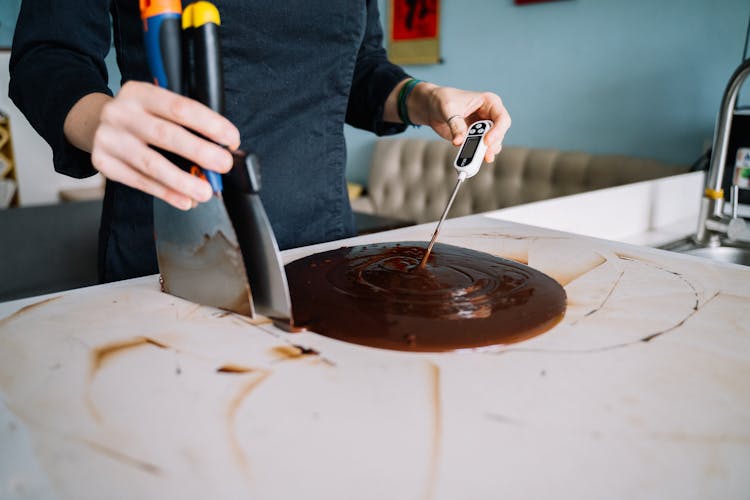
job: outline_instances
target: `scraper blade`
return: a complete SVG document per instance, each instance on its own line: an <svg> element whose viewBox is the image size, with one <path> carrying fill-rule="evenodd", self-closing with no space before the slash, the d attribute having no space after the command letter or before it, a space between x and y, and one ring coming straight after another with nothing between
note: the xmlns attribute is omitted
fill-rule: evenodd
<svg viewBox="0 0 750 500"><path fill-rule="evenodd" d="M223 196L226 207L238 237L238 241L246 268L248 281L252 289L254 307L258 313L280 322L289 323L291 319L291 302L286 275L277 242L259 195L260 185L259 170L256 157L240 151L235 154L235 165L226 179Z"/></svg>
<svg viewBox="0 0 750 500"><path fill-rule="evenodd" d="M188 211L181 211L158 199L154 199L154 224L157 255L163 291L197 303L216 307L252 317L254 313L253 303L239 244L225 207L220 198L216 196Z"/></svg>

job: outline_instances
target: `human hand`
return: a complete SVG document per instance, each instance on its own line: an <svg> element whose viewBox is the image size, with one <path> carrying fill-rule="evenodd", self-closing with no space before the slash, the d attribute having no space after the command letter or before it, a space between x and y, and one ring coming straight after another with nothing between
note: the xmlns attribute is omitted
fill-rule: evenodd
<svg viewBox="0 0 750 500"><path fill-rule="evenodd" d="M511 124L511 119L499 96L490 92L479 92L467 91L449 87L442 87L424 82L417 85L413 91L415 99L409 107L409 113L418 123L429 125L440 136L458 146L462 144L471 123L480 120L491 119L494 125L484 138L487 148L484 159L489 163L493 162L496 154L501 151L503 139Z"/></svg>
<svg viewBox="0 0 750 500"><path fill-rule="evenodd" d="M238 149L240 142L240 133L229 120L200 103L148 83L132 81L125 84L117 95L101 107L100 120L94 135L91 150L93 164L104 176L155 196L178 208L186 210L210 199L212 195L211 187L207 182L182 170L148 145L154 146L181 156L204 168L224 173L231 169L233 161L230 151L210 141L225 145L231 150ZM201 134L210 140L199 137L190 130Z"/></svg>

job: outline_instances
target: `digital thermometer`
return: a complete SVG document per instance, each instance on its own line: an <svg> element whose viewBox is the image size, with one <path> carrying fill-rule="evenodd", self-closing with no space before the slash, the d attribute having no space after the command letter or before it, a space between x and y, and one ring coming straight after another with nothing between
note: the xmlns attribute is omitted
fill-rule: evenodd
<svg viewBox="0 0 750 500"><path fill-rule="evenodd" d="M474 123L469 128L468 133L458 153L454 162L454 166L459 173L465 173L465 178L470 178L477 174L483 162L487 147L483 137L489 132L494 123L489 120L482 120Z"/></svg>

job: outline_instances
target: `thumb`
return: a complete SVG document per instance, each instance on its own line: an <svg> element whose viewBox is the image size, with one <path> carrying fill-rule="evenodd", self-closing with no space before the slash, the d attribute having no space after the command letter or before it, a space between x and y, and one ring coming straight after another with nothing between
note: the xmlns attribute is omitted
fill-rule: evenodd
<svg viewBox="0 0 750 500"><path fill-rule="evenodd" d="M449 126L452 138L452 143L457 146L461 145L465 136L467 132L467 127L466 122L463 116L459 115L453 115L447 119L448 126Z"/></svg>

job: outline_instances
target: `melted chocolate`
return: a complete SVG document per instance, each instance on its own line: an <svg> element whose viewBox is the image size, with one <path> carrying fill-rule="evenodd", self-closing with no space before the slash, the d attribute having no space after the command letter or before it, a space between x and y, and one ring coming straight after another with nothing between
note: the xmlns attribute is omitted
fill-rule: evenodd
<svg viewBox="0 0 750 500"><path fill-rule="evenodd" d="M525 265L477 251L436 243L425 267L419 267L427 245L422 242L403 242L347 247L312 255L286 265L292 303L294 324L326 336L368 346L408 351L445 351L518 342L542 333L560 321L566 309L566 295L564 289L550 277Z"/></svg>

